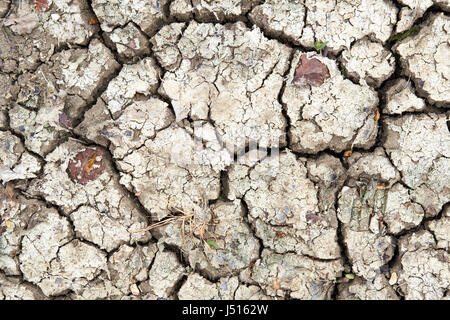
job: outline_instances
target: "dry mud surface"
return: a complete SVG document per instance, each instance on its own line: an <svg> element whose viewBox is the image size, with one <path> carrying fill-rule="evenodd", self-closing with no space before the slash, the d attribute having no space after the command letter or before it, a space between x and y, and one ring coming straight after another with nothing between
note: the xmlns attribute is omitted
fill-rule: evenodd
<svg viewBox="0 0 450 320"><path fill-rule="evenodd" d="M450 75L450 2L446 0L411 1L407 0L222 0L20 0L0 2L0 299L450 299L450 140L449 127Z"/></svg>

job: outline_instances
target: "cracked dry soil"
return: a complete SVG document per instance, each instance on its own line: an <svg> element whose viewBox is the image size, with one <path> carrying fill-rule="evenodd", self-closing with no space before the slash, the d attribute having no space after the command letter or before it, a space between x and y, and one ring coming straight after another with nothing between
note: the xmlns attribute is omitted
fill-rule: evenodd
<svg viewBox="0 0 450 320"><path fill-rule="evenodd" d="M0 2L0 269L0 299L450 299L450 148L449 120L450 82L450 2L446 0L317 0L13 0ZM327 45L316 51L319 41Z"/></svg>

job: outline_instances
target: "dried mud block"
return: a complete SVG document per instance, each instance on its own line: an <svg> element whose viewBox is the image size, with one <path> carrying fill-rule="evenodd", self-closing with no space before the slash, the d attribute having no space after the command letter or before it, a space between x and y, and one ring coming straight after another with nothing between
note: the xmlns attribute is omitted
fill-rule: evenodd
<svg viewBox="0 0 450 320"><path fill-rule="evenodd" d="M427 217L436 215L440 212L442 207L450 198L450 192L449 188L450 182L449 167L450 139L445 115L411 115L399 118L389 118L385 120L385 131L384 147L393 164L402 174L402 179L406 186L411 188L410 193L414 202L421 204Z"/></svg>
<svg viewBox="0 0 450 320"><path fill-rule="evenodd" d="M392 186L396 182L400 180L400 175L396 168L391 163L386 153L383 148L377 147L374 151L369 153L361 152L353 152L346 160L349 167L348 173L351 178L348 182L349 187L357 185L359 181L365 181L372 180L383 184L377 187L380 189L382 187Z"/></svg>
<svg viewBox="0 0 450 320"><path fill-rule="evenodd" d="M148 280L139 284L139 288L143 293L154 297L154 299L169 299L176 293L175 290L177 285L186 273L185 268L181 265L177 256L174 252L164 251L160 250L156 254L154 261L148 275Z"/></svg>
<svg viewBox="0 0 450 320"><path fill-rule="evenodd" d="M0 3L0 16L3 17L6 15L9 9L10 3L12 1L6 0L8 1L4 1Z"/></svg>
<svg viewBox="0 0 450 320"><path fill-rule="evenodd" d="M355 231L370 231L375 234L384 235L385 233L396 234L417 226L421 223L424 217L424 211L421 205L415 202L412 190L405 187L400 183L400 175L396 168L391 164L390 160L382 148L377 148L373 153L353 153L347 160L349 167L348 173L351 178L347 180L347 184L340 192L338 203L338 217L345 226Z"/></svg>
<svg viewBox="0 0 450 320"><path fill-rule="evenodd" d="M384 275L380 275L371 281L366 280L358 277L350 282L337 285L339 294L338 293L337 299L342 300L400 300L395 291L390 285L388 281Z"/></svg>
<svg viewBox="0 0 450 320"><path fill-rule="evenodd" d="M183 128L173 125L158 132L154 139L148 139L142 147L133 151L117 162L119 170L122 172L121 183L137 195L141 203L152 215L154 219L160 220L170 213L170 206L180 208L188 214L194 213L201 215L205 212L204 208L209 200L218 199L220 187L220 175L219 170L214 170L211 164L203 158L201 152L197 152L196 143L191 135ZM212 156L216 155L215 151L211 151ZM227 153L228 163L231 159Z"/></svg>
<svg viewBox="0 0 450 320"><path fill-rule="evenodd" d="M394 73L395 69L395 57L379 43L366 40L362 40L357 42L349 49L344 50L341 57L343 64L348 75L357 81L364 80L371 86L378 87Z"/></svg>
<svg viewBox="0 0 450 320"><path fill-rule="evenodd" d="M450 31L450 18L443 14L432 14L421 27L419 32L395 44L393 50L400 55L400 62L404 73L414 81L417 91L420 95L426 97L428 102L437 106L448 108L450 99L450 69L448 62L448 57L450 54L450 49L448 43L448 38Z"/></svg>
<svg viewBox="0 0 450 320"><path fill-rule="evenodd" d="M0 300L44 300L47 298L39 290L30 284L24 283L18 278L6 277L0 274Z"/></svg>
<svg viewBox="0 0 450 320"><path fill-rule="evenodd" d="M123 299L128 296L123 295L122 291L115 287L113 283L108 275L106 271L101 271L101 273L94 279L88 283L83 287L72 293L68 297L72 300L103 300L101 299L116 300Z"/></svg>
<svg viewBox="0 0 450 320"><path fill-rule="evenodd" d="M151 38L150 42L153 44L152 49L160 65L165 69L169 71L174 71L179 68L182 59L180 51L176 45L182 35L186 25L185 23L172 23L161 28L161 30Z"/></svg>
<svg viewBox="0 0 450 320"><path fill-rule="evenodd" d="M149 278L149 273L148 271L150 266L154 260L158 250L155 244L149 244L151 245L139 246L134 248L127 245L122 246L108 258L108 268L112 284L119 289L122 295L127 295L131 293L136 289L135 286Z"/></svg>
<svg viewBox="0 0 450 320"><path fill-rule="evenodd" d="M7 125L6 112L9 108L11 103L17 99L18 90L18 86L14 79L12 75L6 74L0 72L0 86L2 89L2 94L0 97L0 128L6 127ZM0 65L5 62L1 61Z"/></svg>
<svg viewBox="0 0 450 320"><path fill-rule="evenodd" d="M7 276L21 276L20 266L18 256L21 252L21 242L27 229L32 227L39 219L46 220L49 215L54 218L58 217L55 209L47 208L45 203L37 200L29 200L21 196L16 197L16 193L10 189L11 184L7 184L5 188L0 185L0 268ZM71 231L65 230L69 233Z"/></svg>
<svg viewBox="0 0 450 320"><path fill-rule="evenodd" d="M92 0L92 7L100 23L102 30L106 32L111 32L117 27L122 27L130 22L134 22L144 32L148 35L151 36L165 23L168 18L165 11L169 1L167 0L154 0L150 1L144 0Z"/></svg>
<svg viewBox="0 0 450 320"><path fill-rule="evenodd" d="M20 269L25 280L37 284L47 296L51 295L55 295L63 292L71 287L71 283L61 277L57 282L53 276L58 274L58 271L54 269L52 263L58 262L57 259L61 251L61 247L70 242L73 236L72 230L67 218L59 216L58 212L54 209L40 210L28 223L28 227L23 233L23 237L21 241L21 251L19 255ZM54 283L44 283L47 278L52 278Z"/></svg>
<svg viewBox="0 0 450 320"><path fill-rule="evenodd" d="M398 276L398 284L399 289L404 295L407 300L435 300L443 298L450 285L450 274L449 267L450 255L447 251L436 248L436 242L432 234L427 231L424 230L403 236L399 241L399 262L394 266L394 271Z"/></svg>
<svg viewBox="0 0 450 320"><path fill-rule="evenodd" d="M401 114L404 112L416 112L423 111L426 107L424 100L416 95L410 81L401 78L391 81L393 82L389 81L386 86L387 88L385 94L385 105L381 112L387 114Z"/></svg>
<svg viewBox="0 0 450 320"><path fill-rule="evenodd" d="M170 70L164 74L159 91L162 95L170 99L175 112L177 123L187 118L195 120L204 120L211 119L218 134L228 149L241 150L252 141L257 141L261 147L282 146L286 144L284 131L286 120L282 114L282 107L277 99L283 83L283 75L288 67L290 49L274 40L268 40L258 28L249 29L241 22L225 26L191 22L184 31L180 39L175 43L162 40L163 34L168 32L165 28L153 40L157 54L162 60L166 51L171 58L164 61L163 66L169 65ZM178 49L180 57L175 58ZM179 25L174 25L173 29L179 28Z"/></svg>
<svg viewBox="0 0 450 320"><path fill-rule="evenodd" d="M411 28L416 21L422 17L427 10L429 8L433 5L437 5L443 10L450 11L450 2L447 0L399 0L400 4L404 5L401 9L399 15L399 19L396 26L396 33L400 33L406 31Z"/></svg>
<svg viewBox="0 0 450 320"><path fill-rule="evenodd" d="M46 162L42 178L33 180L27 191L31 194L41 196L49 202L58 206L67 214L73 218L76 231L84 238L95 243L100 246L110 250L114 249L124 242L130 243L148 240L150 236L149 232L130 233L130 231L142 229L147 225L146 219L138 205L119 184L119 178L112 167L111 160L106 156L103 150L103 157L93 156L99 147L87 147L73 139L59 146L45 158ZM79 162L75 156L87 150L94 154L82 170L90 169L88 165L92 164L92 170L95 170L94 166L100 162L103 167L102 172L94 179L90 181L86 180L86 184L82 184L72 177L69 167L69 162L75 165ZM98 236L97 232L103 230L103 236ZM100 225L104 222L108 227Z"/></svg>
<svg viewBox="0 0 450 320"><path fill-rule="evenodd" d="M302 37L306 12L303 0L269 0L251 10L249 15L250 21L262 29L268 34L273 37L279 37L287 39L297 45L301 45L300 41Z"/></svg>
<svg viewBox="0 0 450 320"><path fill-rule="evenodd" d="M202 222L198 222L195 220L187 221L184 226L180 223L161 228L159 230L160 234L156 235L161 243L178 247L185 253L186 259L194 270L200 271L215 279L232 274L250 266L258 257L260 247L259 242L253 234L251 229L246 220L243 204L238 200L231 202L218 202L210 206L211 214L206 216ZM194 235L190 230L194 230Z"/></svg>
<svg viewBox="0 0 450 320"><path fill-rule="evenodd" d="M86 45L94 34L99 31L98 25L91 23L94 16L89 7L88 1L84 0L61 0L48 2L48 6L47 10L40 10L39 6L35 6L31 0L21 1L20 6L14 8L10 15L5 19L0 37L1 48L0 53L1 58L10 60L2 68L7 72L17 68L21 70L26 70L35 69L39 62L47 61L57 48L61 48L65 45Z"/></svg>
<svg viewBox="0 0 450 320"><path fill-rule="evenodd" d="M174 117L167 103L161 100L154 98L150 98L147 100L135 101L125 109L116 121L108 121L99 132L104 136L111 141L110 149L114 157L120 159L144 145L147 140L154 138L157 132L168 127L174 121Z"/></svg>
<svg viewBox="0 0 450 320"><path fill-rule="evenodd" d="M434 236L437 242L435 247L449 251L450 251L450 216L443 216L439 219L426 222L426 226Z"/></svg>
<svg viewBox="0 0 450 320"><path fill-rule="evenodd" d="M42 275L32 279L40 279L38 285L47 296L59 295L67 292L70 290L76 292L83 289L89 281L93 280L102 270L107 270L106 258L106 254L95 247L77 240L74 240L60 247L56 255L51 260L47 262L47 268Z"/></svg>
<svg viewBox="0 0 450 320"><path fill-rule="evenodd" d="M112 54L99 40L92 40L88 49L71 49L55 54L52 58L50 63L41 65L34 73L27 73L20 76L18 80L20 90L18 94L17 104L9 111L11 128L17 133L24 137L26 148L40 155L44 156L54 149L67 135L72 129L72 123L80 118L87 105L93 102L96 95L112 76L119 65L113 58Z"/></svg>
<svg viewBox="0 0 450 320"><path fill-rule="evenodd" d="M220 300L219 290L215 284L204 278L196 273L192 273L194 274L189 275L187 279L180 289L178 293L178 298L181 300Z"/></svg>
<svg viewBox="0 0 450 320"><path fill-rule="evenodd" d="M178 19L185 20L195 17L196 20L204 22L223 22L226 20L235 20L240 18L246 14L252 7L262 1L259 0L195 0L191 1L187 0L174 0L170 5L170 11L171 15Z"/></svg>
<svg viewBox="0 0 450 320"><path fill-rule="evenodd" d="M332 1L330 0L305 0L304 4L300 3L297 6L306 8L307 13L304 27L301 35L300 42L303 46L311 48L317 41L327 42L327 47L331 52L336 53L345 48L349 48L352 42L368 36L375 40L385 43L390 37L395 24L397 20L397 9L391 1L365 0ZM271 1L270 3L273 8L278 7L278 1ZM289 16L280 16L280 19L289 23ZM275 18L270 24L278 24Z"/></svg>
<svg viewBox="0 0 450 320"><path fill-rule="evenodd" d="M272 297L284 297L287 293L291 298L304 300L313 299L317 299L321 300L330 299L336 279L341 276L343 269L342 261L340 259L325 261L314 260L310 258L299 255L293 253L279 254L274 253L264 248L260 259L256 261L253 267L240 273L240 277L245 282L252 282L256 283L264 290L266 294Z"/></svg>
<svg viewBox="0 0 450 320"><path fill-rule="evenodd" d="M39 159L35 156L26 151L20 139L8 131L0 131L0 181L3 183L13 180L17 180L33 178L38 174L41 169L41 164Z"/></svg>
<svg viewBox="0 0 450 320"><path fill-rule="evenodd" d="M249 220L254 226L256 235L263 240L264 245L280 253L296 251L300 254L305 254L324 259L332 259L340 256L336 235L337 222L334 210L330 210L328 199L333 193L331 184L328 194L318 194L318 188L308 177L308 172L304 160L296 158L293 153L286 151L277 156L269 157L252 167L242 164L234 164L228 172L229 179L227 196L231 199L238 198L243 198L248 206L249 214ZM314 168L317 175L323 175L318 169ZM323 211L319 209L319 201Z"/></svg>
<svg viewBox="0 0 450 320"><path fill-rule="evenodd" d="M346 249L349 258L352 264L352 271L357 275L369 280L373 279L381 273L381 268L389 262L394 255L395 239L391 236L384 236L367 231L354 231L349 228L345 228L343 232Z"/></svg>
<svg viewBox="0 0 450 320"><path fill-rule="evenodd" d="M107 88L101 97L107 106L113 118L117 118L126 107L136 99L136 95L142 95L147 96L155 92L158 87L161 71L152 58L145 58L137 63L129 65L125 65L117 76L109 82Z"/></svg>
<svg viewBox="0 0 450 320"><path fill-rule="evenodd" d="M150 48L149 43L145 35L132 23L129 23L125 26L116 28L110 33L105 33L105 40L108 42L116 49L120 59L125 62L137 62L141 57L150 53Z"/></svg>
<svg viewBox="0 0 450 320"><path fill-rule="evenodd" d="M338 152L354 147L369 148L375 143L378 125L374 116L378 102L378 98L375 92L366 84L359 85L352 83L349 79L344 79L333 60L310 53L306 54L306 59L316 59L327 67L330 78L324 78L324 82L319 86L296 82L295 77L301 58L305 53L296 52L293 59L291 70L288 76L286 86L282 98L291 125L288 132L290 139L290 148L294 151L314 154L325 149L329 149Z"/></svg>
<svg viewBox="0 0 450 320"><path fill-rule="evenodd" d="M106 148L109 144L109 139L104 135L102 133L105 126L112 118L108 108L104 101L101 98L97 100L97 103L84 113L84 119L73 129L75 133L93 142Z"/></svg>

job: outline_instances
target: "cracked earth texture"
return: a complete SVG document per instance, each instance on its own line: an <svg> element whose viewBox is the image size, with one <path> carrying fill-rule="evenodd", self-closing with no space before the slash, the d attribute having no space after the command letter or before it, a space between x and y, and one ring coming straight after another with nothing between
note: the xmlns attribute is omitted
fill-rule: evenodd
<svg viewBox="0 0 450 320"><path fill-rule="evenodd" d="M0 2L0 299L450 299L450 21L448 0L317 0L13 0Z"/></svg>

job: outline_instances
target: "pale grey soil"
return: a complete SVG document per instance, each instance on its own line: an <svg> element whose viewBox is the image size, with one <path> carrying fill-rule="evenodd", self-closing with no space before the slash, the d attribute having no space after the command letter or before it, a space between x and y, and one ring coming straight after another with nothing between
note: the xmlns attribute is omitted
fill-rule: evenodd
<svg viewBox="0 0 450 320"><path fill-rule="evenodd" d="M0 289L0 299L450 299L450 112L450 1L360 0L17 0L0 2Z"/></svg>

